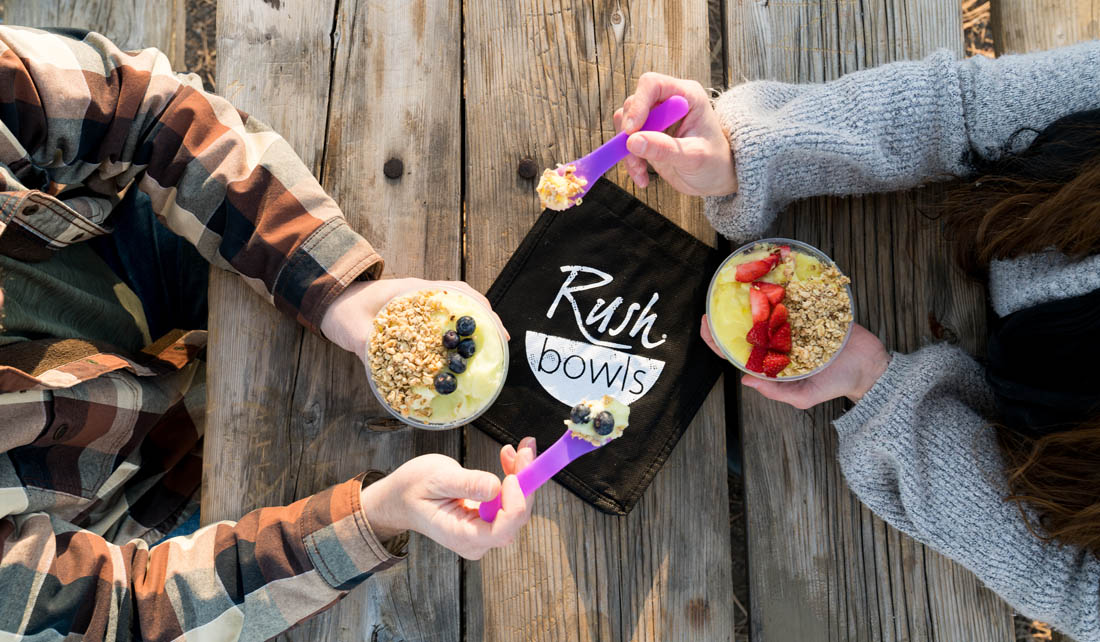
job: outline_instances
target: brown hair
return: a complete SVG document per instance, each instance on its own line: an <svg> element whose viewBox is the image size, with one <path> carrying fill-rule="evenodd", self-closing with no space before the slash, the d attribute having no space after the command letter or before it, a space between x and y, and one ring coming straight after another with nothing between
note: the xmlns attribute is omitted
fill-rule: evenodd
<svg viewBox="0 0 1100 642"><path fill-rule="evenodd" d="M1030 531L1044 541L1056 541L1088 550L1100 557L1100 418L1095 418L1073 430L1045 435L1037 439L1021 435L1001 426L997 427L998 442L1005 461L1010 494L1007 499L1016 502Z"/></svg>
<svg viewBox="0 0 1100 642"><path fill-rule="evenodd" d="M1075 259L1100 253L1100 111L1088 111L1065 118L1041 131L1023 153L1009 154L994 162L976 161L977 178L957 184L945 197L942 214L946 234L955 244L956 258L961 267L973 276L985 275L992 260L1012 258L1053 248ZM1100 557L1100 416L1095 416L1066 431L1029 437L1001 425L995 425L1000 449L1005 462L1009 493L1007 500L1016 502L1030 531L1041 539L1083 548Z"/></svg>
<svg viewBox="0 0 1100 642"><path fill-rule="evenodd" d="M956 239L956 260L970 274L984 274L992 260L1021 256L1054 247L1073 258L1081 258L1100 251L1100 162L1094 162L1065 184L1049 180L987 175L953 190L948 197L959 202L950 209L956 214L946 220L948 232Z"/></svg>
<svg viewBox="0 0 1100 642"><path fill-rule="evenodd" d="M1100 252L1100 111L1082 113L1055 123L1039 134L1031 145L1020 154L1006 156L994 162L977 161L978 177L955 186L945 197L945 231L954 242L958 264L971 275L985 274L992 260L1016 257L1042 251L1052 247L1075 259Z"/></svg>

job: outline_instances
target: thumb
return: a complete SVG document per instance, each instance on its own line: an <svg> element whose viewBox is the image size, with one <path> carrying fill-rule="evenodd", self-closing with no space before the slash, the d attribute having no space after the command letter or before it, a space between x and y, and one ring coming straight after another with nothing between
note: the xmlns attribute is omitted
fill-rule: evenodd
<svg viewBox="0 0 1100 642"><path fill-rule="evenodd" d="M481 502L493 499L500 491L501 485L499 479L489 472L464 469L460 468L443 476L438 485L438 490L443 496L451 498L464 498Z"/></svg>
<svg viewBox="0 0 1100 642"><path fill-rule="evenodd" d="M627 148L631 153L652 163L674 163L683 156L683 148L680 140L661 132L646 131L633 134L627 139Z"/></svg>

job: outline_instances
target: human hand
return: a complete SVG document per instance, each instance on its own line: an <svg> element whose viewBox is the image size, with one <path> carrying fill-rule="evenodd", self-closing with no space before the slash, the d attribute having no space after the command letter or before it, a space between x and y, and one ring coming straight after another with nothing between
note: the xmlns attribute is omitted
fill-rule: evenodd
<svg viewBox="0 0 1100 642"><path fill-rule="evenodd" d="M823 371L806 379L790 382L764 380L747 374L742 377L742 384L758 391L767 398L783 402L800 409L806 409L823 402L843 396L857 403L873 386L884 373L890 362L890 356L879 339L859 324L854 324L850 339L836 360ZM709 326L704 315L700 332L703 339L711 349L724 358L709 330Z"/></svg>
<svg viewBox="0 0 1100 642"><path fill-rule="evenodd" d="M364 488L361 496L363 508L376 536L384 541L408 530L419 532L466 559L478 560L493 548L508 546L529 518L533 502L524 496L515 475L532 463L536 453L535 438L528 437L521 441L518 452L509 444L500 451L501 466L507 476L502 483L490 472L465 469L455 460L439 454L423 455L410 460L386 477ZM477 504L494 498L502 492L502 507L493 523L483 522L478 513Z"/></svg>
<svg viewBox="0 0 1100 642"><path fill-rule="evenodd" d="M645 161L677 191L690 195L705 196L721 196L736 192L738 185L729 141L723 130L706 91L699 82L680 79L648 71L640 77L636 90L614 114L614 122L617 130L631 133L626 146L632 155L623 160L628 172L638 186L644 188L650 183ZM680 122L674 136L659 132L638 132L652 108L673 95L682 95L689 103L690 111Z"/></svg>
<svg viewBox="0 0 1100 642"><path fill-rule="evenodd" d="M322 334L335 344L355 354L364 362L366 344L373 327L374 319L388 301L399 294L424 289L453 289L467 294L491 310L491 305L483 295L464 282L456 281L429 281L417 278L394 278L352 283L339 295L326 312L321 323Z"/></svg>

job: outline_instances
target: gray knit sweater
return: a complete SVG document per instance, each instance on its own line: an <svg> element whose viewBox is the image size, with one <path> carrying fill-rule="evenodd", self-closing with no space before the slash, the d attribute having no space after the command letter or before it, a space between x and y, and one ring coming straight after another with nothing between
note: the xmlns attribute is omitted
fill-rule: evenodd
<svg viewBox="0 0 1100 642"><path fill-rule="evenodd" d="M971 153L990 159L1026 147L1034 134L1013 136L1021 128L1039 129L1070 112L1100 108L1100 43L1094 42L1038 54L957 61L947 52L936 53L923 61L898 63L852 74L826 84L806 85L754 82L730 90L716 101L717 112L730 135L740 186L738 195L707 200L707 214L719 232L736 240L758 239L777 212L793 200L817 194L851 194L902 189L933 180L968 174ZM885 374L854 408L834 423L839 435L839 461L849 484L864 503L894 526L960 562L1023 614L1048 622L1081 641L1100 640L1100 561L1083 550L1045 544L1029 533L1014 503L1007 503L1002 461L988 421L994 403L980 366L966 353L949 345L932 345L910 355L895 354ZM1100 255L1073 264L1055 252L995 263L991 268L990 293L995 312L1001 316L1044 301L1078 295L1100 287Z"/></svg>

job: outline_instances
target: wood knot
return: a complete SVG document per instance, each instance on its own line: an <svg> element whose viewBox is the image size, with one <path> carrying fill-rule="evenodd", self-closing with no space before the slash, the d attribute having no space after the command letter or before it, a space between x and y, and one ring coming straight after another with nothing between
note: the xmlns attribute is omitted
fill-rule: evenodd
<svg viewBox="0 0 1100 642"><path fill-rule="evenodd" d="M400 637L383 624L376 624L371 631L370 642L404 642L404 639Z"/></svg>
<svg viewBox="0 0 1100 642"><path fill-rule="evenodd" d="M623 20L622 12L618 11L614 11L611 15L611 20L612 24L617 25L621 24Z"/></svg>
<svg viewBox="0 0 1100 642"><path fill-rule="evenodd" d="M531 158L527 157L522 159L517 166L517 174L522 178L528 180L534 179L538 174L538 164Z"/></svg>
<svg viewBox="0 0 1100 642"><path fill-rule="evenodd" d="M361 417L355 421L355 427L360 433L367 432L391 432L407 428L406 424L388 414L386 415Z"/></svg>
<svg viewBox="0 0 1100 642"><path fill-rule="evenodd" d="M321 408L319 403L315 402L308 406L303 414L303 422L305 427L311 428L320 423L322 416Z"/></svg>
<svg viewBox="0 0 1100 642"><path fill-rule="evenodd" d="M929 311L928 316L929 329L934 339L938 341L946 341L953 344L958 343L958 334L951 328L941 323L937 317L934 311Z"/></svg>
<svg viewBox="0 0 1100 642"><path fill-rule="evenodd" d="M383 172L386 177L390 179L398 179L404 175L404 169L403 162L400 158L392 157L384 163Z"/></svg>

